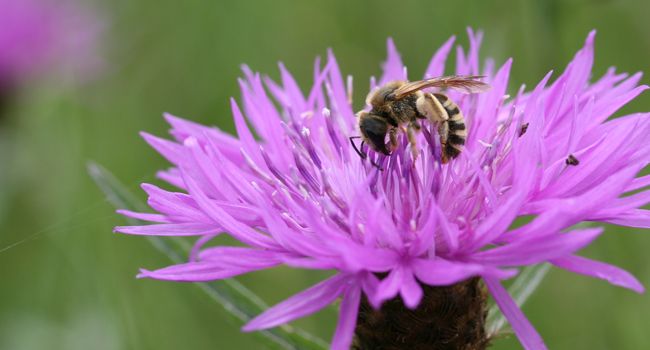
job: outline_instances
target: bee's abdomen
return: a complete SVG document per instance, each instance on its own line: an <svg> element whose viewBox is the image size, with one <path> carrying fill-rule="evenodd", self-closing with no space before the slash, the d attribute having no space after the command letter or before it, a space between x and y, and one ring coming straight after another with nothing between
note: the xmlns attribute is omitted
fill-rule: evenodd
<svg viewBox="0 0 650 350"><path fill-rule="evenodd" d="M441 135L441 139L446 141L443 146L442 155L442 160L444 164L450 159L455 158L460 154L464 146L467 135L466 127L462 113L457 105L446 96L441 94L435 94L435 96L443 106L448 115L447 125L446 128L440 128L441 132L446 132L446 135Z"/></svg>

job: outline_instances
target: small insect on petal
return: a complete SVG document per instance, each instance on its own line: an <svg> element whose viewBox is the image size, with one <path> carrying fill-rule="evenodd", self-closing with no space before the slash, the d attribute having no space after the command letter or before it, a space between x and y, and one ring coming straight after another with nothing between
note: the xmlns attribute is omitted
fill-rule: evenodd
<svg viewBox="0 0 650 350"><path fill-rule="evenodd" d="M580 164L580 162L574 155L570 154L565 161L566 164L572 166L576 166Z"/></svg>

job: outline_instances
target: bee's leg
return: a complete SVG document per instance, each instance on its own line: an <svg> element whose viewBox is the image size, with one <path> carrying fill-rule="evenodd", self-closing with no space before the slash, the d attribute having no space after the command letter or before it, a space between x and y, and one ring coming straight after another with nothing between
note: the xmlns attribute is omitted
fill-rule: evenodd
<svg viewBox="0 0 650 350"><path fill-rule="evenodd" d="M441 153L441 162L444 164L448 162L448 158L446 153L448 140L449 130L449 125L448 121L442 121L444 122L440 122L438 128L438 132L440 136L440 140L442 152Z"/></svg>
<svg viewBox="0 0 650 350"><path fill-rule="evenodd" d="M418 151L416 137L416 130L420 129L419 123L418 125L417 122L411 122L407 127L407 135L412 155L412 157L414 161L416 160L419 153Z"/></svg>
<svg viewBox="0 0 650 350"><path fill-rule="evenodd" d="M393 152L396 148L397 150L398 142L397 137L397 133L399 129L395 128L391 128L389 131L389 137L390 147L390 151Z"/></svg>
<svg viewBox="0 0 650 350"><path fill-rule="evenodd" d="M448 113L447 112L437 97L429 93L425 93L417 99L416 103L417 111L424 116L433 124L440 123L449 119ZM441 94L441 98L445 98L447 97Z"/></svg>

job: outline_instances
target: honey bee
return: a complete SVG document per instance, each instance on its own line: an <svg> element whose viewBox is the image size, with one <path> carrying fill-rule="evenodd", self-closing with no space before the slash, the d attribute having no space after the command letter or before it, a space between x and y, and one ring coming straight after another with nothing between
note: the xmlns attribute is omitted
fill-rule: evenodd
<svg viewBox="0 0 650 350"><path fill-rule="evenodd" d="M467 131L463 116L457 105L447 95L440 93L432 93L421 91L427 88L449 88L466 93L480 93L488 90L491 86L478 80L484 76L446 76L410 82L400 81L389 82L369 93L365 103L371 107L371 111L361 111L357 113L359 130L362 136L352 136L350 140L356 151L364 160L368 155L359 150L353 140L360 137L362 141L361 149L365 142L375 151L389 156L397 146L397 134L400 130L406 132L414 160L417 156L416 132L421 129L419 119L426 119L430 122L438 125L441 147L441 160L443 164L458 156L462 150L467 136ZM389 138L389 145L385 144L386 134Z"/></svg>

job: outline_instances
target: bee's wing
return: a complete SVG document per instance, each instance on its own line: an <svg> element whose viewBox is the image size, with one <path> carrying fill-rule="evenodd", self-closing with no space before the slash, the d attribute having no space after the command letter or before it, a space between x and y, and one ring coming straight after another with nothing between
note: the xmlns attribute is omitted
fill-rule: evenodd
<svg viewBox="0 0 650 350"><path fill-rule="evenodd" d="M443 76L445 77L440 77L410 82L406 83L399 88L395 90L394 95L398 99L416 91L432 87L445 88L449 88L466 93L477 93L484 92L490 89L490 86L486 83L476 80L485 77L483 76Z"/></svg>

